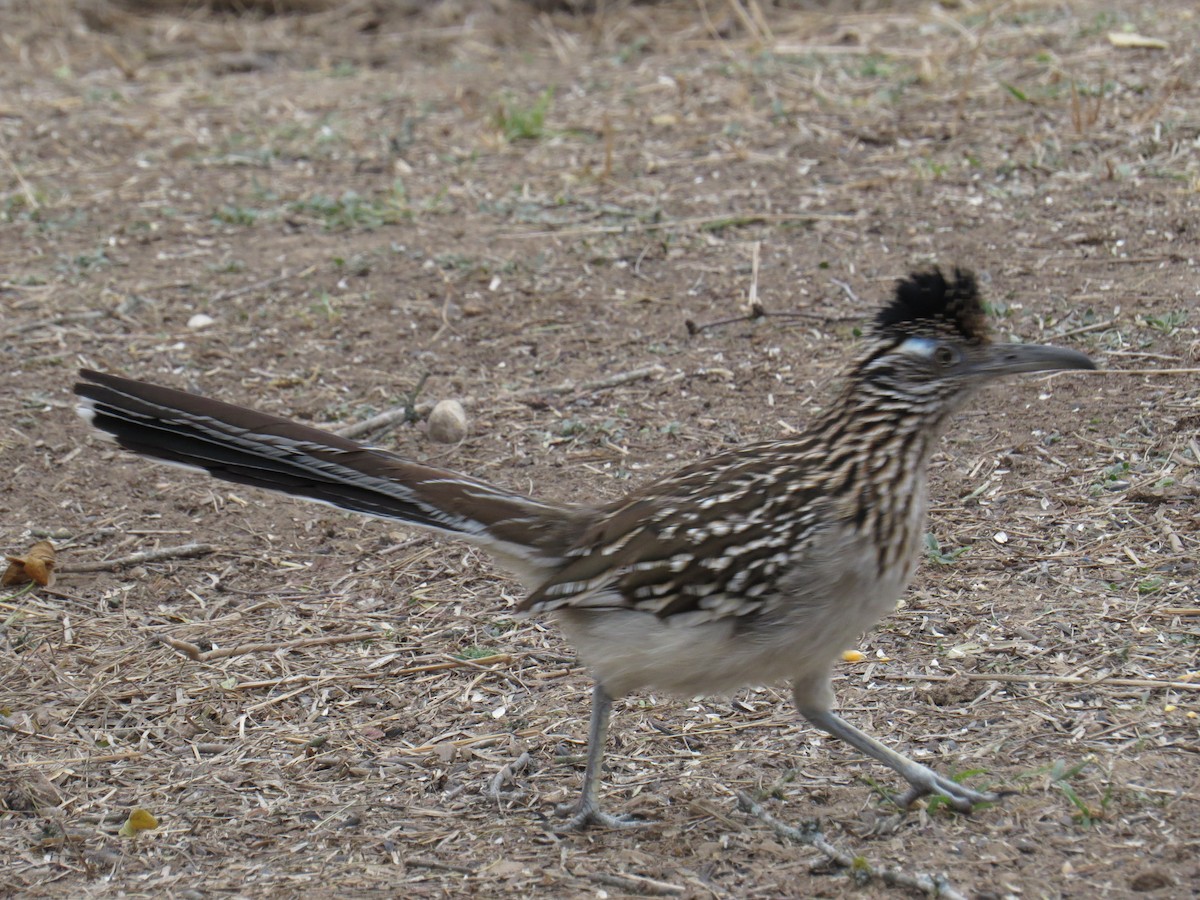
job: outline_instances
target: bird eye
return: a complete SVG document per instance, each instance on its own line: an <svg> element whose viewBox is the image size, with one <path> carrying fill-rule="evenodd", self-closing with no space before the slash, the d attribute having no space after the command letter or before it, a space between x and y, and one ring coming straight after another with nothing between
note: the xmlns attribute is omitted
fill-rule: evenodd
<svg viewBox="0 0 1200 900"><path fill-rule="evenodd" d="M937 348L934 353L934 358L937 363L942 366L947 367L957 362L959 358L959 354L952 348L948 346L942 345Z"/></svg>

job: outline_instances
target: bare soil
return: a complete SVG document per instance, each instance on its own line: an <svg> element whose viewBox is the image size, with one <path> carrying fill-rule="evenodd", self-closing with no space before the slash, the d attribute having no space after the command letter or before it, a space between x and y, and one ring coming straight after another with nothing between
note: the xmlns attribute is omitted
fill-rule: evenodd
<svg viewBox="0 0 1200 900"><path fill-rule="evenodd" d="M863 885L737 808L741 789L789 824L818 819L828 840L875 866L938 875L967 897L1189 896L1200 892L1200 575L1200 336L1197 199L1200 195L1200 19L1191 0L894 4L610 3L585 16L505 2L300 4L304 14L230 14L169 4L17 2L0 6L0 292L4 360L0 541L10 554L49 536L64 568L202 541L212 553L63 574L52 588L0 599L0 896L161 897L380 895L797 897L895 894L878 880ZM552 810L580 786L590 680L550 625L511 618L520 590L476 551L402 528L242 490L130 458L93 439L74 415L70 387L79 364L114 370L339 428L405 403L460 398L471 415L471 437L456 446L430 443L419 419L372 438L386 447L551 497L598 501L728 444L790 434L826 402L862 323L906 271L931 264L973 267L985 283L998 335L1080 348L1104 371L1011 381L956 421L933 465L932 551L901 605L836 673L844 714L909 754L1013 794L967 818L932 803L895 823L884 795L898 787L891 773L800 723L779 685L689 701L643 694L617 703L603 793L606 808L655 820L643 830L556 836ZM130 839L117 834L134 807L154 813L160 826ZM753 284L770 317L688 330L741 315ZM1117 48L1109 33L1162 39L1166 48Z"/></svg>

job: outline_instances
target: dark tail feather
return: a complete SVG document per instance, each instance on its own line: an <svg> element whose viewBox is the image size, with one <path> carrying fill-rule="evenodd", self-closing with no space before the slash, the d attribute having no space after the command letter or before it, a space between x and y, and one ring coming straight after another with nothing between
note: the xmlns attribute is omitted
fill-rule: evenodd
<svg viewBox="0 0 1200 900"><path fill-rule="evenodd" d="M171 464L202 470L222 480L271 490L355 512L409 523L471 540L524 568L553 565L580 514L575 508L547 504L455 472L421 465L386 451L370 448L351 440L283 418L161 386L84 369L73 391L81 398L78 413L127 450Z"/></svg>

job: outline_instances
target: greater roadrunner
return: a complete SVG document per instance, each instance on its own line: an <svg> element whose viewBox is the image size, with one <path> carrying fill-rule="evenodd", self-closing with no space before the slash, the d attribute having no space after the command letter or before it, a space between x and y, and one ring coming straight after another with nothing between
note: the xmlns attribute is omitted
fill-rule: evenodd
<svg viewBox="0 0 1200 900"><path fill-rule="evenodd" d="M422 527L474 542L512 569L531 591L518 610L553 615L595 678L585 775L571 826L632 824L599 810L597 784L613 699L644 688L691 696L788 679L799 711L810 723L897 771L910 785L897 802L904 808L923 795L942 795L959 811L996 798L942 776L882 744L833 713L832 664L860 633L893 608L916 566L925 516L927 462L950 418L983 384L1006 374L1095 367L1089 358L1072 350L1036 345L991 343L974 277L960 269L950 278L935 270L900 281L893 300L881 310L838 398L798 437L746 445L697 462L604 506L580 506L540 501L466 475L431 467L284 419L160 386L86 370L76 387L82 416L130 451L246 484Z"/></svg>

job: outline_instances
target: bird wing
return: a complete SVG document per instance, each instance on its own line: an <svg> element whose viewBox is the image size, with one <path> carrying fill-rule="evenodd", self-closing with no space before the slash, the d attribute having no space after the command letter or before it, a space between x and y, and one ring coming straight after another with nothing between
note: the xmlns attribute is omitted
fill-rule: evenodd
<svg viewBox="0 0 1200 900"><path fill-rule="evenodd" d="M765 470L749 464L745 449L699 464L654 484L604 514L565 555L566 563L522 602L521 610L542 613L562 608L625 608L650 612L662 618L687 617L690 622L759 614L775 602L778 579L802 569L816 530L837 523L836 501L821 497L818 486L791 475L807 467L785 466Z"/></svg>

